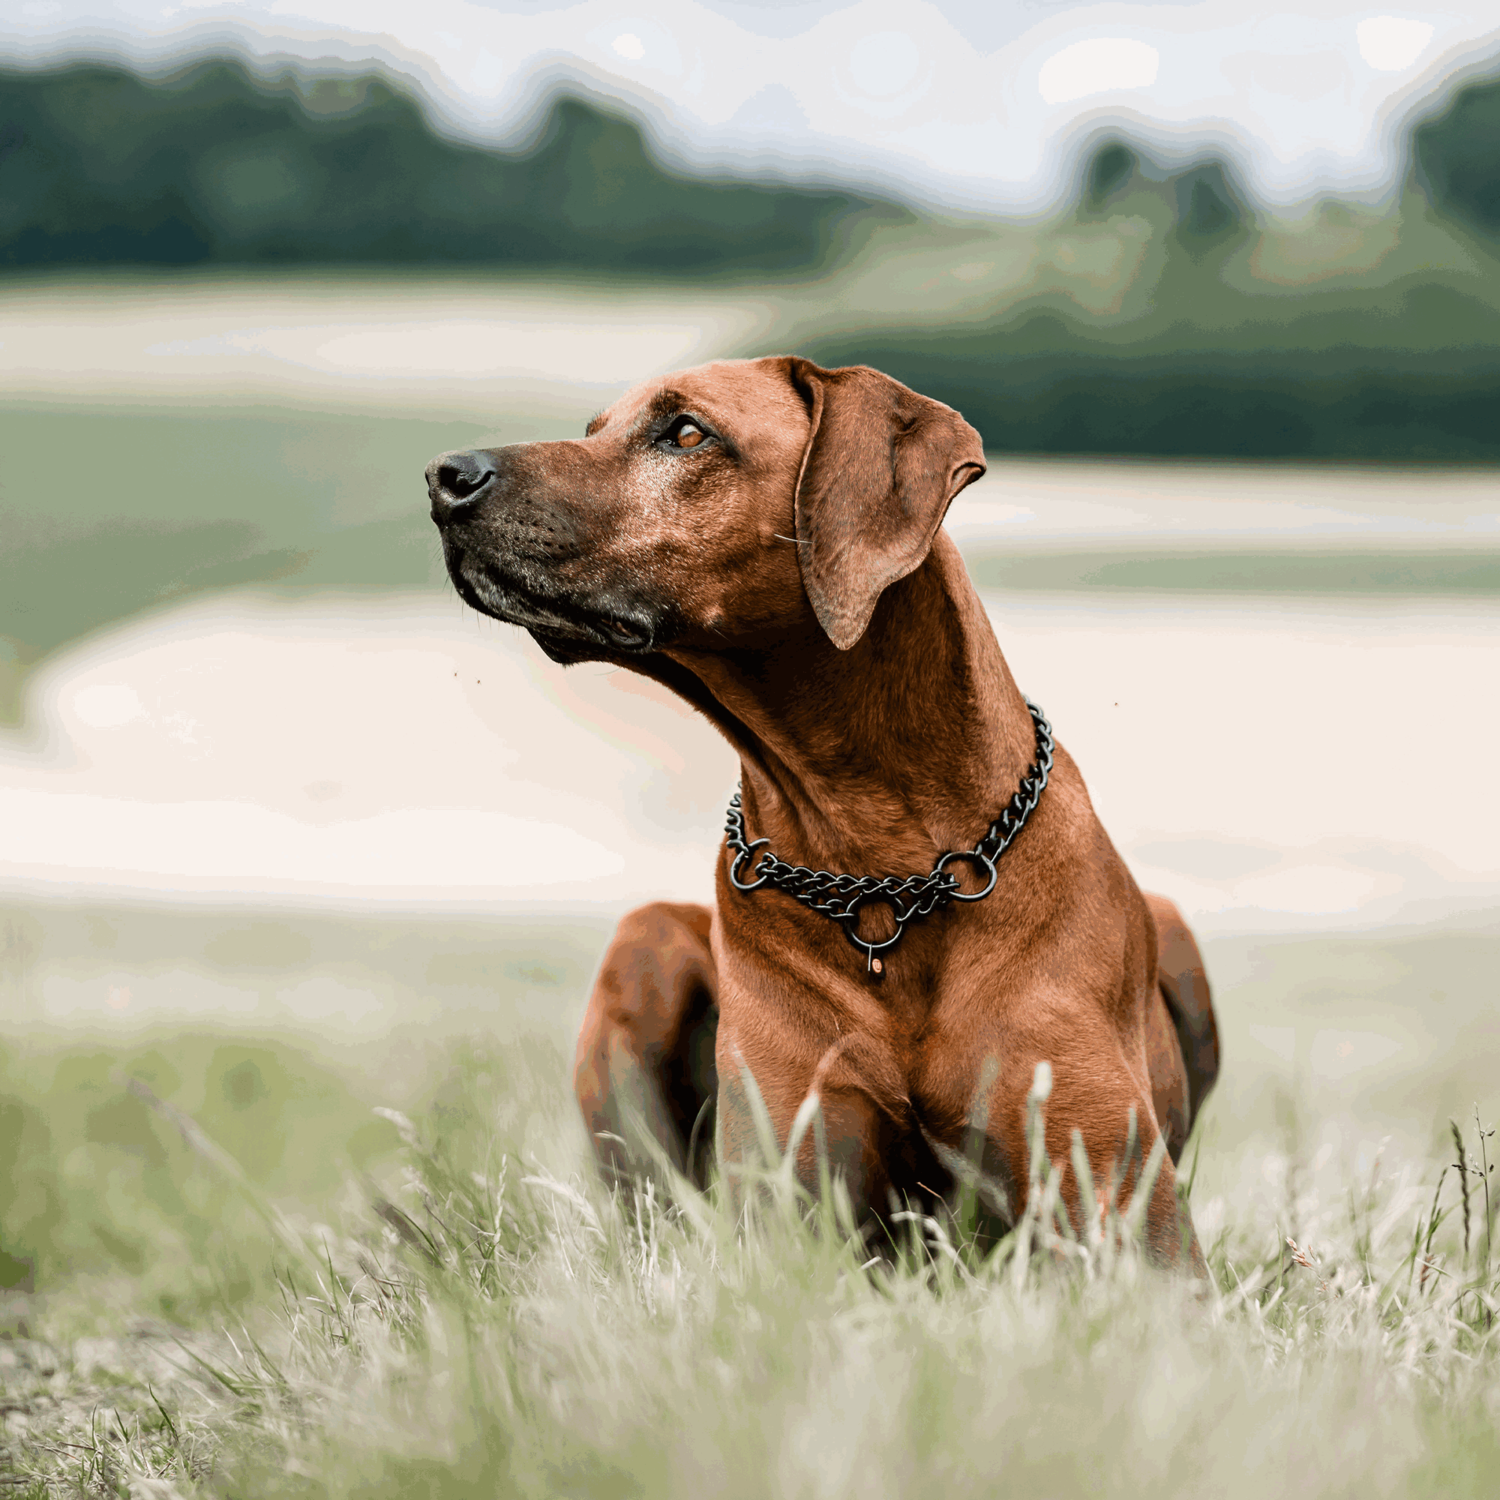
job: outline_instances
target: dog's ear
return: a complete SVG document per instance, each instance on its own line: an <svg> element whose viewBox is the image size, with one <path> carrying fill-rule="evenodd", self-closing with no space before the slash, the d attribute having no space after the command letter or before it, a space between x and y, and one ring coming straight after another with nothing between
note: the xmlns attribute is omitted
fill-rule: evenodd
<svg viewBox="0 0 1500 1500"><path fill-rule="evenodd" d="M819 621L835 647L848 651L863 636L882 591L920 566L954 496L986 471L981 438L957 412L866 366L825 370L802 358L788 360L790 378L809 405L811 427L795 498L796 535L803 586Z"/></svg>

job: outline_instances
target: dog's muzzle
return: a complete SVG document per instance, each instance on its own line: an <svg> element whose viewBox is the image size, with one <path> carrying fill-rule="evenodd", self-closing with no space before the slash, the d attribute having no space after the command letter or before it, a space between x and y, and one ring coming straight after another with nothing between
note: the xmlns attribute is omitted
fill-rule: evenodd
<svg viewBox="0 0 1500 1500"><path fill-rule="evenodd" d="M602 577L589 535L575 511L538 487L523 465L519 470L508 453L458 450L439 455L425 469L432 518L440 531L448 572L461 598L480 612L527 629L549 655L560 662L649 653L658 649L666 623L665 613L645 600L629 577Z"/></svg>

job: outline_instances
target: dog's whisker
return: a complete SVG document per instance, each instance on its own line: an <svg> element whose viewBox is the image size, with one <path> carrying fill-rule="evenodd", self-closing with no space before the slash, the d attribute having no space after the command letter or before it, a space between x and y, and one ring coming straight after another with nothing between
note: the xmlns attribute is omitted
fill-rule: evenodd
<svg viewBox="0 0 1500 1500"><path fill-rule="evenodd" d="M797 545L803 545L806 543L801 539L793 537L789 537L779 533L773 533L773 537L776 539L787 541Z"/></svg>

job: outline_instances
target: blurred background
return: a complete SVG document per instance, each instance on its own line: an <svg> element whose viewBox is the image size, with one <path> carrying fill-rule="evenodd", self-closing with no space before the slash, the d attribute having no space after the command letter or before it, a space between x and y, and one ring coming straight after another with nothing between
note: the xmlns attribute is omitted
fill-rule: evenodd
<svg viewBox="0 0 1500 1500"><path fill-rule="evenodd" d="M1205 1127L1226 1148L1311 1116L1427 1150L1435 1124L1494 1078L1500 849L1500 29L1480 5L1392 16L1330 4L1287 14L1221 4L678 3L635 12L627 0L399 7L72 5L63 0L0 17L0 1287L32 1288L68 1268L147 1265L163 1237L214 1234L189 1155L126 1079L187 1111L268 1191L313 1202L397 1144L370 1106L440 1100L455 1037L477 1032L553 1097L608 928L627 906L658 896L706 900L734 759L689 711L626 673L554 667L520 634L467 612L445 582L420 476L440 449L569 435L635 379L710 358L796 350L827 364L868 362L961 409L985 437L991 469L949 515L1015 672L1080 762L1104 821L1144 885L1173 895L1206 939L1230 1063Z"/></svg>

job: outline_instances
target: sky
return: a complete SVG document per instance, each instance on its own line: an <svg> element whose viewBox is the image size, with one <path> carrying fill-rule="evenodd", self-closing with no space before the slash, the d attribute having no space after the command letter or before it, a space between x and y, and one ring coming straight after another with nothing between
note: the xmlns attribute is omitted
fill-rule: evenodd
<svg viewBox="0 0 1500 1500"><path fill-rule="evenodd" d="M1150 145L1164 166L1212 148L1235 156L1251 194L1267 205L1292 204L1323 191L1378 200L1402 179L1401 128L1415 110L1430 110L1444 83L1500 62L1500 11L1488 0L1388 11L1343 0L1310 0L1294 8L1227 0L1159 4L866 0L786 4L771 0L588 0L572 6L525 0L426 0L421 6L387 0L193 0L165 7L151 0L19 0L0 13L0 54L37 60L104 53L154 63L231 45L255 55L385 62L418 81L449 128L481 139L512 142L535 120L537 99L560 74L639 104L669 152L681 158L885 184L931 205L1012 213L1042 211L1068 192L1085 142L1105 130L1122 130Z"/></svg>

